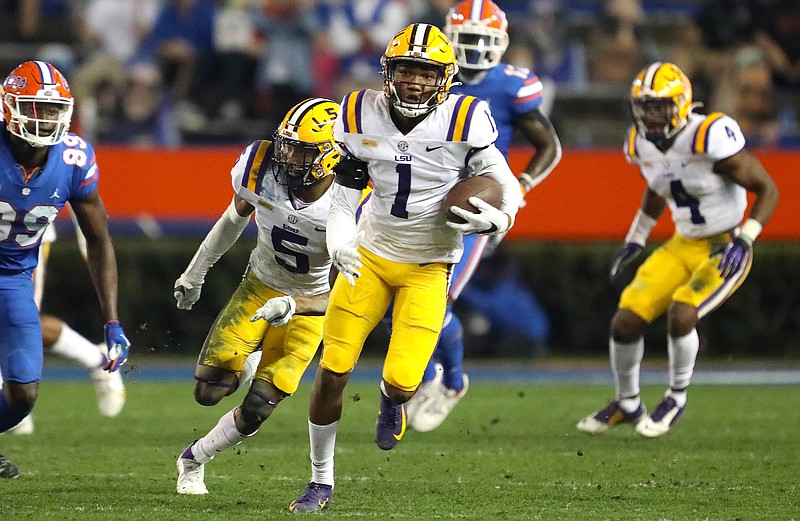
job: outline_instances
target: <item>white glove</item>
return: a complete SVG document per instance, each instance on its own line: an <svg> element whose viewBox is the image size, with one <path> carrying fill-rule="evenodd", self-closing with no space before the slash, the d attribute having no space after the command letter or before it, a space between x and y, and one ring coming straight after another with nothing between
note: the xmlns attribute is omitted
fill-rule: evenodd
<svg viewBox="0 0 800 521"><path fill-rule="evenodd" d="M251 323L261 319L265 320L272 326L279 327L288 323L296 310L296 303L292 296L277 297L270 299L260 308L256 312L250 319Z"/></svg>
<svg viewBox="0 0 800 521"><path fill-rule="evenodd" d="M360 254L358 251L358 246L364 238L364 232L362 229L351 241L340 246L335 249L332 256L332 262L337 269L345 278L351 286L355 286L355 279L361 276L359 270L362 266Z"/></svg>
<svg viewBox="0 0 800 521"><path fill-rule="evenodd" d="M465 235L474 233L481 234L493 235L506 232L510 227L510 220L508 215L500 210L492 206L478 197L471 197L467 200L480 211L476 213L468 211L456 206L451 206L450 211L454 214L466 220L466 223L455 223L451 221L446 222L447 225Z"/></svg>
<svg viewBox="0 0 800 521"><path fill-rule="evenodd" d="M177 302L178 309L191 310L193 306L200 298L202 283L196 284L191 283L186 279L185 275L181 275L176 281L174 287L174 296Z"/></svg>

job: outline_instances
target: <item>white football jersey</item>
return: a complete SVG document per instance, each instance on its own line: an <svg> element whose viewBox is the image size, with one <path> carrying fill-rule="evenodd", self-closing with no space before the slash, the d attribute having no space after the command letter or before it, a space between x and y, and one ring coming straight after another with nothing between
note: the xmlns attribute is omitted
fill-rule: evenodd
<svg viewBox="0 0 800 521"><path fill-rule="evenodd" d="M471 96L451 95L407 134L401 133L390 118L390 102L383 92L364 90L346 95L334 127L334 134L348 155L366 162L373 191L359 222L359 229L366 231L362 244L366 249L392 261L405 263L456 262L460 259L463 247L461 234L447 226L442 206L445 196L459 178L477 173L476 168L497 168L480 162L469 163L474 150L492 146L497 137L496 126L486 102ZM504 161L501 168L509 169Z"/></svg>
<svg viewBox="0 0 800 521"><path fill-rule="evenodd" d="M245 149L231 170L232 182L235 192L256 208L255 217L258 232L257 245L250 255L250 266L258 278L271 288L289 295L310 296L326 292L330 289L328 278L331 266L325 240L325 230L330 201L330 191L311 204L291 200L286 186L279 184L272 173L272 158L271 141L257 141Z"/></svg>
<svg viewBox="0 0 800 521"><path fill-rule="evenodd" d="M698 239L712 236L734 228L740 224L747 206L746 189L726 177L713 172L714 163L734 155L745 147L745 139L736 121L721 113L713 113L707 116L691 113L686 125L677 135L671 147L664 154L632 126L625 147L625 155L630 162L638 166L649 188L667 201L677 232L686 237Z"/></svg>

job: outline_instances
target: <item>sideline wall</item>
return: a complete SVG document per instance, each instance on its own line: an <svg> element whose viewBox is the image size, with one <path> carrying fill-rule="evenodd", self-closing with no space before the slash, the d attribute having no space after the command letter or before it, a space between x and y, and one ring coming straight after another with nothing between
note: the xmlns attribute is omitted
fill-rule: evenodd
<svg viewBox="0 0 800 521"><path fill-rule="evenodd" d="M100 191L112 221L145 219L212 222L220 215L231 199L233 193L228 173L239 156L240 148L213 148L170 150L144 150L98 147L97 154L101 171ZM640 202L645 185L636 168L626 162L620 149L588 151L566 150L563 159L550 176L530 194L509 237L517 239L576 240L620 240L625 234ZM796 194L800 194L800 152L764 151L756 153L776 180L781 192L781 200L771 221L762 234L762 239L783 241L800 239L800 206L792 202ZM520 172L531 154L525 150L511 150L510 163L515 172ZM665 214L654 231L654 238L666 238L672 231L671 221Z"/></svg>

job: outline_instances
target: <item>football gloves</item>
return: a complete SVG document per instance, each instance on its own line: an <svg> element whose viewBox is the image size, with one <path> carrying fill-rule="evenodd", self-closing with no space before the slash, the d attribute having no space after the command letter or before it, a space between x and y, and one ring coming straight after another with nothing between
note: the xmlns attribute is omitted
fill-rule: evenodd
<svg viewBox="0 0 800 521"><path fill-rule="evenodd" d="M360 270L362 266L360 253L358 251L358 246L363 239L365 231L358 232L351 241L338 247L333 251L332 260L334 266L345 278L351 286L355 286L355 279L360 277Z"/></svg>
<svg viewBox="0 0 800 521"><path fill-rule="evenodd" d="M103 365L103 369L111 373L126 363L130 347L130 343L125 334L119 321L115 320L111 320L106 323L104 327L105 340L108 352L107 356L108 358L107 362Z"/></svg>
<svg viewBox="0 0 800 521"><path fill-rule="evenodd" d="M292 296L277 297L270 299L260 308L256 312L250 319L251 323L261 319L266 321L272 326L279 327L288 323L296 310L296 303Z"/></svg>
<svg viewBox="0 0 800 521"><path fill-rule="evenodd" d="M729 243L719 252L722 256L718 265L720 272L720 276L724 279L728 279L740 270L744 264L753 245L740 236L735 238Z"/></svg>
<svg viewBox="0 0 800 521"><path fill-rule="evenodd" d="M610 268L609 279L612 282L616 281L625 267L640 255L643 249L643 246L639 244L630 242L632 243L627 243L616 252L613 258L612 263Z"/></svg>
<svg viewBox="0 0 800 521"><path fill-rule="evenodd" d="M451 206L450 211L467 222L463 223L455 223L448 220L445 224L465 235L476 233L478 234L493 235L506 232L510 227L511 222L509 216L505 213L477 197L472 197L468 198L468 202L477 208L480 213L474 213L456 206Z"/></svg>
<svg viewBox="0 0 800 521"><path fill-rule="evenodd" d="M200 298L202 283L194 284L188 281L185 275L181 275L176 281L174 287L174 296L177 302L177 308L187 310L191 310L193 306Z"/></svg>

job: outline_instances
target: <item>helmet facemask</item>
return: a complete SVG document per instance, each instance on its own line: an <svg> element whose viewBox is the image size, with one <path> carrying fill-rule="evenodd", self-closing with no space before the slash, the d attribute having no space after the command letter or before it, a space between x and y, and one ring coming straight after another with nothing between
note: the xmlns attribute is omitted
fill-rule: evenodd
<svg viewBox="0 0 800 521"><path fill-rule="evenodd" d="M73 109L73 99L66 99L58 97L58 93L53 91L39 91L41 95L34 96L16 95L7 92L3 98L5 109L8 113L7 128L10 133L22 139L35 147L43 147L50 146L60 143L68 132ZM51 92L56 96L52 98L46 96Z"/></svg>
<svg viewBox="0 0 800 521"><path fill-rule="evenodd" d="M452 25L447 28L446 32L453 46L458 64L461 69L472 71L481 71L488 70L499 64L509 42L508 34L504 31L486 26L468 19L462 24Z"/></svg>
<svg viewBox="0 0 800 521"><path fill-rule="evenodd" d="M644 135L650 141L658 145L662 144L674 136L685 124L685 119L679 118L677 106L671 98L640 98L632 100L631 108L638 131Z"/></svg>
<svg viewBox="0 0 800 521"><path fill-rule="evenodd" d="M445 65L432 61L420 59L396 58L384 60L385 89L388 93L394 107L403 115L410 118L418 117L430 112L447 99L450 85L455 69L455 65ZM422 89L418 100L404 100L400 92L399 85L417 85ZM413 97L416 93L408 93L408 88L404 89L406 98Z"/></svg>
<svg viewBox="0 0 800 521"><path fill-rule="evenodd" d="M274 139L273 174L277 182L288 187L293 192L312 185L318 182L331 173L333 166L326 170L325 163L332 163L335 167L340 154L336 146L331 142L327 141L319 143L307 143L283 136L276 132Z"/></svg>

